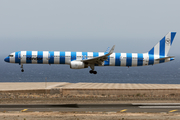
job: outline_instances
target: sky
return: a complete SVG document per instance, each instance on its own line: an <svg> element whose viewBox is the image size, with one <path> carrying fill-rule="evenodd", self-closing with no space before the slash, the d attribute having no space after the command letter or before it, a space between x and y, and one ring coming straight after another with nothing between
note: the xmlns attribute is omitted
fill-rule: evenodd
<svg viewBox="0 0 180 120"><path fill-rule="evenodd" d="M115 52L140 53L148 52L151 48L169 32L173 31L177 32L173 46L168 55L178 55L180 42L179 38L180 24L180 14L179 16L180 8L180 0L0 0L0 56L6 57L9 54L16 51L30 50L31 51L37 50L41 51L45 50L50 51L75 51L104 52L109 47L116 45Z"/></svg>

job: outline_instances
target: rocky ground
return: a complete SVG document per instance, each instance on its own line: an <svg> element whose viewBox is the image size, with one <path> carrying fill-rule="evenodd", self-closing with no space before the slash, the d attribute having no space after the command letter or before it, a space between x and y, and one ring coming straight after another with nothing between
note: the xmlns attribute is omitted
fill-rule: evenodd
<svg viewBox="0 0 180 120"><path fill-rule="evenodd" d="M129 103L180 103L180 100L178 99L155 99L157 98L149 99L140 99L142 98L136 99L126 99L110 98L90 98L92 99L86 98L73 98L69 97L71 98L32 98L34 99L30 98L13 99L3 98L5 99L0 99L0 104L112 104Z"/></svg>

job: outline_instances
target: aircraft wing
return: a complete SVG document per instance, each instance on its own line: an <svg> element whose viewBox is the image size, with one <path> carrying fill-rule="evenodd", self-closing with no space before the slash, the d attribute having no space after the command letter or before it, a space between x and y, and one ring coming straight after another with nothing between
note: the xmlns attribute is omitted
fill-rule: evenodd
<svg viewBox="0 0 180 120"><path fill-rule="evenodd" d="M168 56L170 57L159 58L155 60L164 60L170 58L174 58L176 56Z"/></svg>
<svg viewBox="0 0 180 120"><path fill-rule="evenodd" d="M108 56L112 54L114 50L115 46L115 44L108 53L104 55L96 57L90 59L80 60L83 62L87 64L95 64L102 65L102 62L106 60L107 58L108 60Z"/></svg>

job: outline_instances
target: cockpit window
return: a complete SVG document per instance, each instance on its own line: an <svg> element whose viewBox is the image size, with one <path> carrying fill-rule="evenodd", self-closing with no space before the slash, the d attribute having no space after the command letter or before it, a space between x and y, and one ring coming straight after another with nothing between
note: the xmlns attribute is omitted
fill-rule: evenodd
<svg viewBox="0 0 180 120"><path fill-rule="evenodd" d="M9 57L13 57L13 55L9 55Z"/></svg>

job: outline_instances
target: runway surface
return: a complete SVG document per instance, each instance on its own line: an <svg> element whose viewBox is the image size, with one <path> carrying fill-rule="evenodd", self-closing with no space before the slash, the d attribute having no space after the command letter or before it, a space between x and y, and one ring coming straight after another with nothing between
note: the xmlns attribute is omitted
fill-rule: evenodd
<svg viewBox="0 0 180 120"><path fill-rule="evenodd" d="M27 105L0 105L0 112L18 112L16 111L23 112L118 112L141 113L176 113L180 112L180 104L178 103L146 103L142 103L135 104L137 103L134 103L130 104L49 104L35 105L31 104Z"/></svg>
<svg viewBox="0 0 180 120"><path fill-rule="evenodd" d="M59 89L95 89L106 89L110 90L114 89L123 90L132 90L137 89L142 90L140 89L151 90L156 90L154 89L162 90L166 89L167 90L178 89L179 91L180 85L180 84L139 84L131 83L133 84L125 83L77 83L59 82L23 82L1 82L0 87L0 91L7 91L24 90L37 90Z"/></svg>

